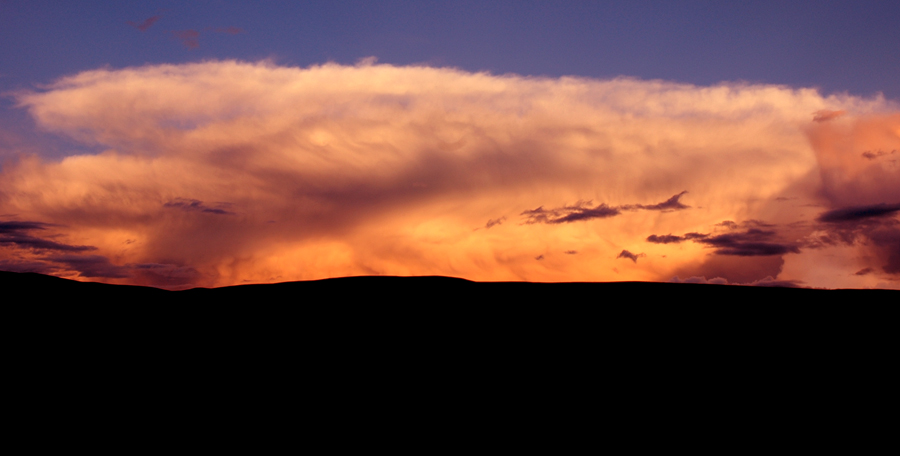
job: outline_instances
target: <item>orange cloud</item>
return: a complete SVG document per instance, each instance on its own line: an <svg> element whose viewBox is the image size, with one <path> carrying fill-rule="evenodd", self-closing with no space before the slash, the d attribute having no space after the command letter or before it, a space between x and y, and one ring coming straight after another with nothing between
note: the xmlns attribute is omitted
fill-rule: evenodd
<svg viewBox="0 0 900 456"><path fill-rule="evenodd" d="M731 281L805 280L801 273L778 275L807 253L803 239L819 228L816 217L836 203L823 196L824 169L836 168L839 182L853 182L859 174L842 158L829 158L834 141L845 145L845 123L877 118L877 127L857 127L866 148L854 152L863 165L879 162L859 155L864 150L892 150L890 134L878 141L879 131L897 133L888 101L844 96L823 97L814 90L760 85L696 86L655 81L501 76L442 68L328 64L306 68L281 67L266 63L220 61L83 72L60 80L43 91L19 95L19 102L43 128L107 150L100 154L71 156L54 163L29 157L3 167L0 184L0 222L39 223L45 229L17 233L66 245L93 247L90 252L64 252L11 242L0 245L0 267L19 270L40 268L56 274L171 287L208 286L370 274L459 276L475 280L579 281L658 280L705 275ZM648 243L648 236L705 232L708 242ZM886 271L856 276L858 265L846 274L861 285L894 277ZM848 113L828 122L814 122L809 113L837 109ZM890 186L871 184L872 198L892 204ZM752 244L775 240L792 248L768 249ZM761 252L751 257L729 257L731 251ZM755 239L753 228L775 233Z"/></svg>

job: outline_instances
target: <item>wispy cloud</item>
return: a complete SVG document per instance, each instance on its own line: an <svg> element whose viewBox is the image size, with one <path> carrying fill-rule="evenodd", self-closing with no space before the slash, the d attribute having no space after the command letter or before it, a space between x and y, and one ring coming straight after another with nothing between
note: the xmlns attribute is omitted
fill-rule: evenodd
<svg viewBox="0 0 900 456"><path fill-rule="evenodd" d="M167 202L162 206L169 208L176 208L181 210L221 215L233 215L234 213L225 209L233 205L229 203L218 203L212 208L201 201L193 199L180 198L176 198Z"/></svg>
<svg viewBox="0 0 900 456"><path fill-rule="evenodd" d="M526 219L524 224L544 223L553 224L568 223L613 217L619 215L624 211L643 210L668 211L685 209L691 207L680 203L679 198L688 191L684 191L663 202L651 205L634 204L619 206L610 206L605 203L601 203L595 207L590 207L591 202L578 202L573 205L550 209L545 209L541 206L535 209L527 210L521 213Z"/></svg>
<svg viewBox="0 0 900 456"><path fill-rule="evenodd" d="M506 220L505 216L495 219L489 219L487 223L485 224L485 228L488 229L494 226L500 225L501 224Z"/></svg>
<svg viewBox="0 0 900 456"><path fill-rule="evenodd" d="M53 241L32 234L36 231L45 230L48 225L44 223L25 221L8 221L6 222L0 222L0 246L5 245L14 245L21 248L43 251L76 252L81 252L97 249L90 246L70 245Z"/></svg>
<svg viewBox="0 0 900 456"><path fill-rule="evenodd" d="M138 23L132 21L128 21L127 24L130 25L143 32L150 28L154 24L162 17L157 15L146 19Z"/></svg>
<svg viewBox="0 0 900 456"><path fill-rule="evenodd" d="M200 33L195 30L190 29L186 30L176 31L171 32L174 37L181 41L184 46L190 49L194 49L199 47L199 39Z"/></svg>

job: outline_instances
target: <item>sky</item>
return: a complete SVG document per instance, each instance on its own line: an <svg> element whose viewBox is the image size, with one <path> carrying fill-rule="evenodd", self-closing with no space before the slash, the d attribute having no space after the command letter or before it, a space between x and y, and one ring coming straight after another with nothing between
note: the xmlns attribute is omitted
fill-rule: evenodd
<svg viewBox="0 0 900 456"><path fill-rule="evenodd" d="M363 275L443 275L482 281L648 281L900 289L900 3L889 1L743 2L616 1L528 2L485 1L275 2L209 1L81 2L0 0L0 270L45 273L78 280L147 285L175 289Z"/></svg>

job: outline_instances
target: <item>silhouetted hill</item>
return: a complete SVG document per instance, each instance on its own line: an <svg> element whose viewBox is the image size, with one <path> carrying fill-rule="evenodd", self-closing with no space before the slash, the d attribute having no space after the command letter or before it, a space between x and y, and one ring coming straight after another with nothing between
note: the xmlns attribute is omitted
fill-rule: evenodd
<svg viewBox="0 0 900 456"><path fill-rule="evenodd" d="M241 285L216 288L196 288L179 291L171 291L150 287L81 282L33 273L0 272L0 285L8 293L29 298L54 295L66 301L78 300L94 303L121 302L198 303L214 300L222 301L317 304L351 302L355 304L389 305L398 303L445 304L448 299L461 304L532 304L547 303L570 304L682 304L715 302L742 304L752 303L769 304L778 302L801 304L806 300L861 299L888 297L895 299L900 293L890 290L831 290L680 283L626 282L583 283L475 282L463 279L437 276L404 277L386 276L366 276L268 284Z"/></svg>
<svg viewBox="0 0 900 456"><path fill-rule="evenodd" d="M78 282L31 273L0 272L4 322L17 355L28 365L54 366L67 372L118 370L124 363L138 376L147 362L167 372L204 372L213 367L225 376L256 372L300 369L315 366L312 372L357 372L332 380L345 383L378 372L416 372L425 365L437 376L446 362L470 373L505 370L504 365L541 366L542 377L562 372L609 376L632 371L648 375L637 379L649 388L662 377L704 371L727 377L747 375L747 365L765 372L799 372L814 364L819 370L847 364L854 373L890 366L884 352L894 345L899 292L880 290L824 290L668 283L482 283L447 277L353 277L301 282L168 291L154 288Z"/></svg>

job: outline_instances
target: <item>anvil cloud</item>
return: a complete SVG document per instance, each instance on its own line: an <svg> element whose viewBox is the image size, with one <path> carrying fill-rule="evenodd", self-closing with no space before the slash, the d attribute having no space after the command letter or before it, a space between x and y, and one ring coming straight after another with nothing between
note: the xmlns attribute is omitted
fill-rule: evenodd
<svg viewBox="0 0 900 456"><path fill-rule="evenodd" d="M737 283L771 281L830 286L897 286L900 275L900 233L895 216L900 197L900 167L891 151L900 149L900 113L885 99L821 95L815 90L766 85L725 84L709 87L631 79L543 78L473 73L447 68L377 65L370 59L355 66L332 64L302 68L232 61L95 70L66 77L41 90L16 95L41 128L104 150L48 162L25 154L3 165L0 181L0 269L37 271L70 277L181 288L369 274L458 276L478 280L583 281L686 279L693 276Z"/></svg>

